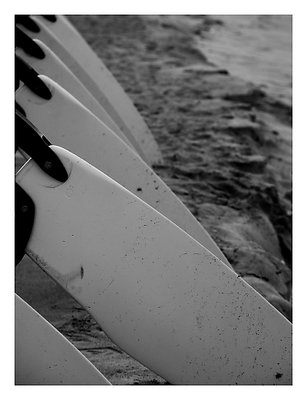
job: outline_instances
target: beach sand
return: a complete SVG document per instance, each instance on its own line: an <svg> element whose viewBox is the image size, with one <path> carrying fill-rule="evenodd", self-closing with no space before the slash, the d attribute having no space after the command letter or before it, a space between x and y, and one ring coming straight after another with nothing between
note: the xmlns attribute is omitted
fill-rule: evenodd
<svg viewBox="0 0 307 400"><path fill-rule="evenodd" d="M210 40L210 31L223 23L216 18L197 16L71 16L70 20L102 59L130 96L151 130L160 147L164 161L153 168L180 198L213 237L237 272L290 320L292 316L292 246L291 242L292 220L291 130L292 118L291 100L285 101L251 80L243 79L228 71L227 65L215 65L206 54L204 43ZM122 351L104 334L92 318L82 308L25 256L16 271L16 292L53 324L83 352L113 384L165 384L164 380L145 368Z"/></svg>

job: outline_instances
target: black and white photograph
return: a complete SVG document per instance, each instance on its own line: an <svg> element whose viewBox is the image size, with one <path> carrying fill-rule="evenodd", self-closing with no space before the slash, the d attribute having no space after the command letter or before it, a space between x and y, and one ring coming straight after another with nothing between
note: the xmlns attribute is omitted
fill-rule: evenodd
<svg viewBox="0 0 307 400"><path fill-rule="evenodd" d="M292 44L293 16L289 14L103 14L99 14L14 14L15 170L14 176L15 222L15 337L14 385L194 385L203 386L226 385L293 385L292 368L292 269L293 265L292 242L293 169L292 128Z"/></svg>

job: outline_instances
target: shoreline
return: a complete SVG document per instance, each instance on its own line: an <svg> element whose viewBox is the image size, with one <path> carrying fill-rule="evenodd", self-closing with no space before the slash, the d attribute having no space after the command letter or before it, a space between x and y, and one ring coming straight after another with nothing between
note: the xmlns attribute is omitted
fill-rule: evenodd
<svg viewBox="0 0 307 400"><path fill-rule="evenodd" d="M291 56L292 50L292 17L288 15L245 15L243 19L241 15L209 15L212 22L212 28L204 35L200 35L198 40L200 47L212 62L219 66L226 66L231 75L236 76L253 83L270 96L291 107L292 103L292 60Z"/></svg>

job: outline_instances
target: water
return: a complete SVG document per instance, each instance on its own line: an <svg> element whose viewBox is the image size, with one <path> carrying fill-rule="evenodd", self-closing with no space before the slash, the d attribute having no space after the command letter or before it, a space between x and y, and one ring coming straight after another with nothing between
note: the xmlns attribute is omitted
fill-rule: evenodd
<svg viewBox="0 0 307 400"><path fill-rule="evenodd" d="M201 45L208 59L217 65L228 70L233 75L238 76L245 80L252 82L258 85L265 91L279 100L290 105L292 104L292 17L287 15L228 15L226 16L216 15L212 18L223 21L223 25L213 25L205 40L202 40Z"/></svg>

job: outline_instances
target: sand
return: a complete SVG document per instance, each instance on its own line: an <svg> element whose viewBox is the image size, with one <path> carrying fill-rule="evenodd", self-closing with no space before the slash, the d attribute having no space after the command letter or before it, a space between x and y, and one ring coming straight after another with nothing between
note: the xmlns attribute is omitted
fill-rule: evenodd
<svg viewBox="0 0 307 400"><path fill-rule="evenodd" d="M154 166L155 170L181 199L217 242L236 271L291 321L292 315L292 234L291 126L292 122L291 98L274 93L264 86L230 72L227 64L214 64L206 53L206 42L211 40L210 33L223 23L214 18L193 16L70 16L71 20L112 72L130 96L151 130L160 147L164 162ZM165 384L164 380L145 368L122 351L104 334L92 318L71 298L25 256L16 271L16 292L27 301L74 343L105 375L114 384ZM214 42L207 45L212 49Z"/></svg>

